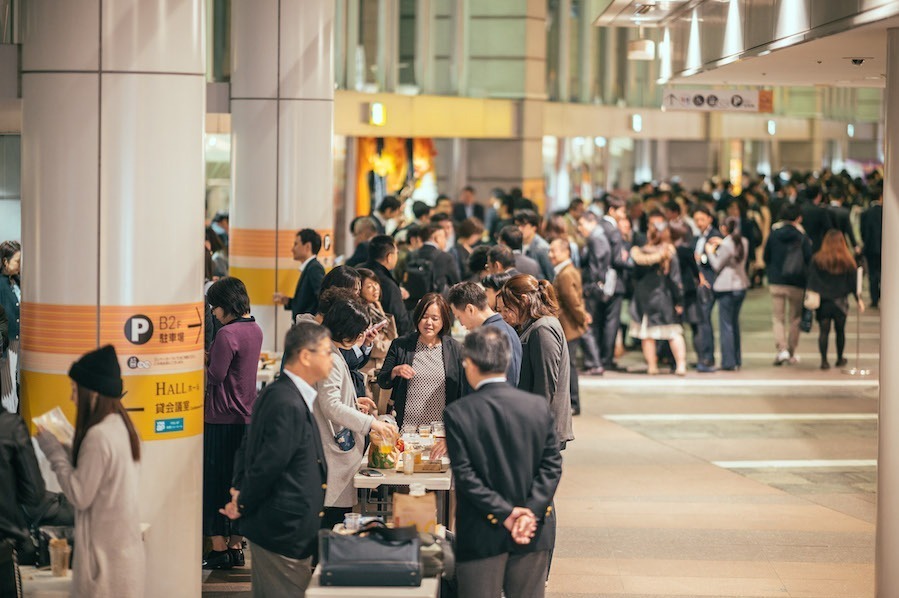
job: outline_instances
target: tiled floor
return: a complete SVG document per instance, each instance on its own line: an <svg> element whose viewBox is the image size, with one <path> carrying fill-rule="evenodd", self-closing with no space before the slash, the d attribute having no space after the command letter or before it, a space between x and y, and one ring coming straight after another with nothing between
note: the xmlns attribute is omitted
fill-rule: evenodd
<svg viewBox="0 0 899 598"><path fill-rule="evenodd" d="M604 598L753 597L873 598L874 529L876 477L876 430L879 321L877 311L862 316L861 366L874 369L874 375L856 379L837 370L819 371L815 331L804 336L799 349L803 359L797 366L772 367L774 352L767 292L752 291L743 309L743 371L706 375L691 373L686 377L611 374L585 381L582 390L583 415L575 419L576 440L566 449L564 474L556 500L560 526L548 591L549 598L600 596ZM211 574L204 584L204 596L248 596L248 571ZM853 366L855 319L851 318L847 356ZM820 460L854 460L863 464L825 466ZM621 360L623 364L638 365L640 357L633 352Z"/></svg>

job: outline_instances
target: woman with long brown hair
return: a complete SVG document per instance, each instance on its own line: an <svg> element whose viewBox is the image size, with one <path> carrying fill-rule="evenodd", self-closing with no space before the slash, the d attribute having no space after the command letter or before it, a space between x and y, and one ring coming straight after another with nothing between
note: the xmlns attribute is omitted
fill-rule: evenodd
<svg viewBox="0 0 899 598"><path fill-rule="evenodd" d="M564 330L555 314L559 313L559 307L552 284L545 280L538 281L532 275L520 274L513 277L505 284L497 297L497 310L506 322L518 330L523 352L518 388L545 397L548 401L555 420L556 431L560 445L563 450L567 442L573 440L570 389L570 359Z"/></svg>
<svg viewBox="0 0 899 598"><path fill-rule="evenodd" d="M830 365L827 359L828 339L832 323L834 328L836 337L837 360L834 364L838 367L844 366L847 362L843 355L845 344L845 326L849 308L848 297L851 293L858 302L860 310L864 312L864 303L857 293L856 282L856 263L840 230L832 229L825 234L821 247L813 256L810 264L807 289L816 292L820 295L820 305L815 315L819 325L819 350L821 357L820 369L829 369Z"/></svg>
<svg viewBox="0 0 899 598"><path fill-rule="evenodd" d="M75 508L75 545L72 596L90 596L96 598L140 597L144 593L144 551L140 532L138 463L140 459L140 442L133 424L122 404L123 386L119 361L113 346L107 345L81 357L69 370L72 386L72 399L77 405L75 433L71 454L51 432L39 428L37 439L51 466L66 497Z"/></svg>

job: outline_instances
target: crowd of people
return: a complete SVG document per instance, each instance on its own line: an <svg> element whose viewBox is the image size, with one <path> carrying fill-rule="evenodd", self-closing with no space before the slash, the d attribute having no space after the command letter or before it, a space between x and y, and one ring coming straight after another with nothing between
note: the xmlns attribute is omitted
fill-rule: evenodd
<svg viewBox="0 0 899 598"><path fill-rule="evenodd" d="M290 312L294 323L285 336L281 375L258 394L256 377L263 341L244 282L227 275L227 214L218 214L207 232L207 312L203 503L204 569L243 567L245 538L252 544L254 596L302 595L311 578L318 529L330 529L357 506L353 483L370 434L394 439L402 428L444 421L447 439L434 443L431 458L448 456L454 473L459 593L465 596L541 596L551 565L556 528L553 496L562 473L562 451L575 439L571 419L580 413L579 374L598 376L618 368L621 352L639 340L647 374L687 375L689 363L685 330L690 329L697 373L741 369L740 310L748 290L766 285L772 299L775 366L795 364L803 311L813 310L818 322L821 368L829 368L829 331L836 332L836 366L844 365L845 327L851 294L864 309L856 284L856 268L866 266L872 307L878 305L882 227L882 181L876 172L866 181L827 171L771 181L745 179L738 194L730 182L711 180L696 193L674 184L637 185L630 196L607 194L590 203L575 198L565 210L544 214L518 190L494 190L486 207L468 187L456 203L443 196L433 206L386 197L372 215L353 221L353 256L327 272L317 258L323 240L312 228L298 231L291 253L302 271L294 295L274 294L272 301ZM137 515L137 479L141 445L121 401L122 381L115 349L104 347L82 357L69 371L77 410L74 447L69 452L46 430L37 435L73 511L79 545L74 564L76 595L140 596L143 557ZM3 407L16 412L20 245L0 243L0 328L3 353L0 370ZM38 505L44 492L24 425L20 419L0 422L16 440L0 467L19 490L15 504ZM0 535L21 543L28 537L25 516L3 514L0 500ZM717 304L720 360L717 365L712 319Z"/></svg>

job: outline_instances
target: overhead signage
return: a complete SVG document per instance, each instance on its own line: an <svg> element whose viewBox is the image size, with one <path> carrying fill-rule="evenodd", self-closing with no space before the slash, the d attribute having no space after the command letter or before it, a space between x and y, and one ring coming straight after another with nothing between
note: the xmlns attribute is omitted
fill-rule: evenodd
<svg viewBox="0 0 899 598"><path fill-rule="evenodd" d="M720 111L766 113L773 112L773 92L769 90L744 91L718 90L689 90L665 88L662 97L662 110L714 111Z"/></svg>

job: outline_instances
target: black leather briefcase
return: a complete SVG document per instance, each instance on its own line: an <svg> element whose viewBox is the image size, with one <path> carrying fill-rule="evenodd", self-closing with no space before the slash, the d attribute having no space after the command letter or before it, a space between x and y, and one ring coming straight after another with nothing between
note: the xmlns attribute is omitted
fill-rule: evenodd
<svg viewBox="0 0 899 598"><path fill-rule="evenodd" d="M321 586L397 586L416 587L421 585L422 571L420 560L420 539L415 527L392 529L377 527L367 527L352 535L348 535L326 530L319 531L320 581Z"/></svg>

